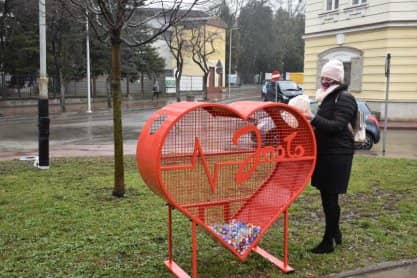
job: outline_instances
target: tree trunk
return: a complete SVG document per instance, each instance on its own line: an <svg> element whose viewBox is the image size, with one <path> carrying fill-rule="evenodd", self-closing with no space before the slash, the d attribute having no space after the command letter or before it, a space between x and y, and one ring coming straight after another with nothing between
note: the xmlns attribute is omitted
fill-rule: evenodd
<svg viewBox="0 0 417 278"><path fill-rule="evenodd" d="M65 88L63 76L62 70L59 70L59 81L58 83L60 87L60 104L61 112L66 112L65 99Z"/></svg>
<svg viewBox="0 0 417 278"><path fill-rule="evenodd" d="M177 102L180 102L181 101L180 90L180 83L182 74L178 72L175 73L176 90L176 98Z"/></svg>
<svg viewBox="0 0 417 278"><path fill-rule="evenodd" d="M203 98L205 101L208 99L207 95L208 97L207 92L207 84L208 76L208 72L206 73L204 73L203 78Z"/></svg>
<svg viewBox="0 0 417 278"><path fill-rule="evenodd" d="M112 40L112 77L111 84L113 99L113 123L114 141L115 163L114 182L115 182L113 191L111 195L118 197L123 197L125 192L124 177L123 147L122 119L121 106L121 75L120 44L120 40L116 38Z"/></svg>
<svg viewBox="0 0 417 278"><path fill-rule="evenodd" d="M0 88L5 88L5 74L2 70L0 74L1 74L1 84Z"/></svg>
<svg viewBox="0 0 417 278"><path fill-rule="evenodd" d="M108 108L111 108L112 107L111 98L111 90L109 82L110 84L111 82L111 77L108 76L106 80L106 96Z"/></svg>
<svg viewBox="0 0 417 278"><path fill-rule="evenodd" d="M1 84L2 82L1 88L6 88L5 83L5 74L2 70L1 75ZM7 89L0 90L2 91L2 99L6 99L7 97Z"/></svg>
<svg viewBox="0 0 417 278"><path fill-rule="evenodd" d="M63 78L62 69L59 65L57 61L55 64L56 73L55 76L56 76L56 80L53 92L53 97L54 99L57 98L58 91L59 93L62 86L63 81L62 76Z"/></svg>
<svg viewBox="0 0 417 278"><path fill-rule="evenodd" d="M143 96L143 98L145 98L144 83L144 74L145 73L141 72L140 80L141 88L141 92Z"/></svg>
<svg viewBox="0 0 417 278"><path fill-rule="evenodd" d="M93 86L92 91L92 93L93 101L96 96L96 87L97 89L96 85L97 87L96 81L97 83L97 77L95 76L93 77L92 88Z"/></svg>
<svg viewBox="0 0 417 278"><path fill-rule="evenodd" d="M126 96L129 97L130 90L129 83L129 77L127 74L126 79Z"/></svg>

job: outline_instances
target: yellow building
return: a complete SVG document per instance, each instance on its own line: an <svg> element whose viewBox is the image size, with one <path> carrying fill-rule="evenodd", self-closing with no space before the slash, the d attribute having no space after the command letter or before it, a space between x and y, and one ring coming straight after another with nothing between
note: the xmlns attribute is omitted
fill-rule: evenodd
<svg viewBox="0 0 417 278"><path fill-rule="evenodd" d="M188 18L182 22L191 21L196 23L198 27L204 42L204 49L202 54L207 56L207 64L210 69L209 77L207 81L208 91L211 92L220 92L225 84L225 73L226 41L226 29L227 25L218 17L199 17L197 18ZM201 69L192 59L192 54L190 48L188 48L184 55L185 59L184 63L183 74L187 76L202 76L203 74Z"/></svg>
<svg viewBox="0 0 417 278"><path fill-rule="evenodd" d="M186 40L182 53L184 60L181 81L181 91L198 91L202 90L202 82L203 70L192 59L192 33L199 32L199 40L203 40L201 54L205 56L206 64L209 70L209 74L207 82L208 92L221 92L225 85L225 68L226 46L226 25L219 17L211 17L201 12L194 14L192 13L181 21L178 27L174 27L169 30L170 35L175 36L175 32L182 32L181 36ZM166 72L167 76L173 76L176 69L176 60L169 48L166 41L162 38L153 44L158 50L160 56L164 58L166 66ZM174 45L179 41L173 41Z"/></svg>
<svg viewBox="0 0 417 278"><path fill-rule="evenodd" d="M304 86L306 93L312 96L318 86L318 78L322 65L327 61L334 58L339 59L344 63L345 73L345 82L349 84L350 90L357 99L366 100L373 110L381 112L384 117L384 103L387 86L385 71L386 58L387 54L391 53L391 64L389 90L389 100L388 119L404 120L417 119L417 1L394 0L307 0L306 7L305 52L304 71L305 75Z"/></svg>

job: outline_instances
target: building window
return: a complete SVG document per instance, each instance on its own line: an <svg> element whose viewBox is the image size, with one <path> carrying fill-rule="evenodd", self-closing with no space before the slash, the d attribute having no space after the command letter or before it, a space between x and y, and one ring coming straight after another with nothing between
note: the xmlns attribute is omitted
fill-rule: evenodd
<svg viewBox="0 0 417 278"><path fill-rule="evenodd" d="M352 5L356 5L363 4L367 2L367 0L352 0Z"/></svg>
<svg viewBox="0 0 417 278"><path fill-rule="evenodd" d="M326 0L326 10L328 11L335 10L339 8L339 0ZM352 0L355 1L361 1L361 0ZM366 1L367 0L363 0L362 1Z"/></svg>
<svg viewBox="0 0 417 278"><path fill-rule="evenodd" d="M350 85L351 81L351 67L352 65L350 61L348 62L343 62L344 72L344 84L348 85L349 87L351 84Z"/></svg>

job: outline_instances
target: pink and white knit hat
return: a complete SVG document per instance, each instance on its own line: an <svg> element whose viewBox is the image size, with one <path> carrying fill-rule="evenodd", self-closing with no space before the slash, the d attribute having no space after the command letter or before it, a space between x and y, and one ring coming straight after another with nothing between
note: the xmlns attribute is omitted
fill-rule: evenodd
<svg viewBox="0 0 417 278"><path fill-rule="evenodd" d="M343 83L344 77L344 71L343 64L340 60L333 59L326 63L323 67L321 73L321 77L326 77L339 82L339 83Z"/></svg>

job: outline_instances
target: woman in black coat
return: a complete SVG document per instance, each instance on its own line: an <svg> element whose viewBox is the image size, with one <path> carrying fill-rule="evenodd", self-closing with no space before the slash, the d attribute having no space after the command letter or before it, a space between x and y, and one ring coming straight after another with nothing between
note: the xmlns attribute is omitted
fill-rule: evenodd
<svg viewBox="0 0 417 278"><path fill-rule="evenodd" d="M329 253L334 251L335 244L341 244L342 238L341 232L339 228L340 208L338 201L339 194L346 193L350 175L354 150L354 139L349 124L353 122L357 112L357 104L355 98L347 92L347 86L342 83L344 74L343 65L339 60L332 60L323 66L321 74L321 85L316 94L316 98L319 104L319 109L316 115L306 115L310 120L315 131L317 146L317 160L312 179L312 185L320 190L323 209L325 216L325 232L322 241L316 247L311 250L314 253Z"/></svg>

